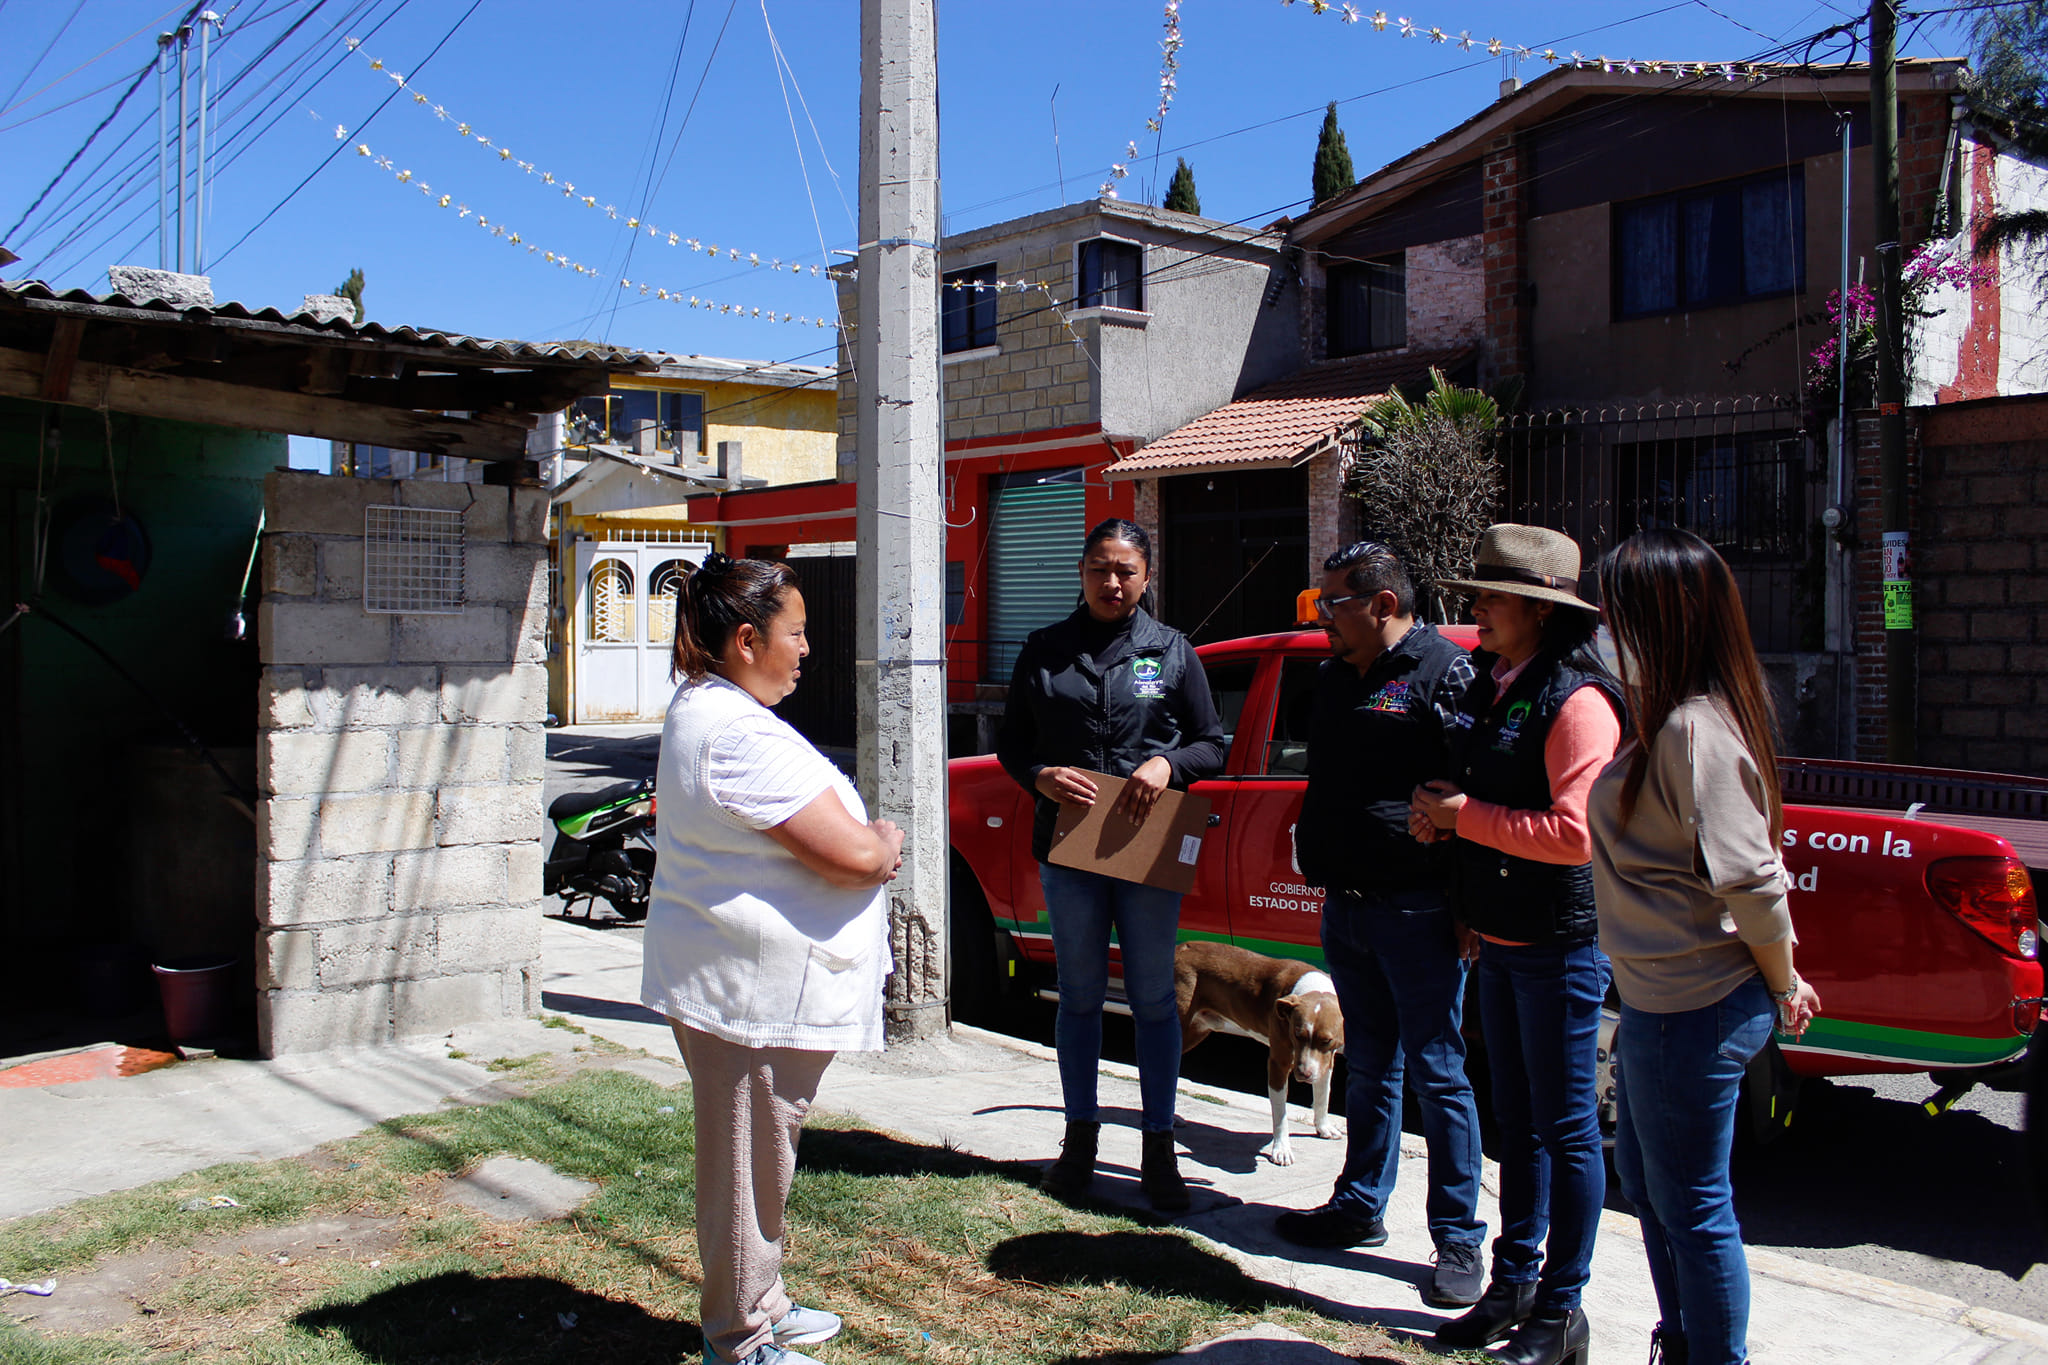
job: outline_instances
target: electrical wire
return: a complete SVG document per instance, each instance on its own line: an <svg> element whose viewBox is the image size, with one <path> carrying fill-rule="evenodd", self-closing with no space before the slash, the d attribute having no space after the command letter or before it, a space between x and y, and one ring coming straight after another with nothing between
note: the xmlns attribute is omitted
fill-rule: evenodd
<svg viewBox="0 0 2048 1365"><path fill-rule="evenodd" d="M173 5L148 23L125 36L28 95L0 106L0 117L31 102L150 30L161 25L169 15L177 13L180 5ZM118 79L99 89L103 90L119 83Z"/></svg>
<svg viewBox="0 0 2048 1365"><path fill-rule="evenodd" d="M648 218L653 192L654 158L658 155L680 73L681 63L694 17L696 0L690 0L672 60L670 73L656 125L650 132L641 206L637 217L643 222ZM623 262L617 271L608 274L628 275L640 233L629 227L629 236ZM609 342L610 331L616 320L620 291L612 290L611 307L602 338Z"/></svg>
<svg viewBox="0 0 2048 1365"><path fill-rule="evenodd" d="M76 0L72 10L40 53L4 98L0 98L0 109L11 107L21 89L33 75L75 21L84 8L86 0Z"/></svg>

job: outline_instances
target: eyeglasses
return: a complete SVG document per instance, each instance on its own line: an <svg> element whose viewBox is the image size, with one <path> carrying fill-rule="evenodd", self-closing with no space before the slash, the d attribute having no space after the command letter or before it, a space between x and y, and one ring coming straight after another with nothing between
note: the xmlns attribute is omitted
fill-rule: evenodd
<svg viewBox="0 0 2048 1365"><path fill-rule="evenodd" d="M1355 593L1333 597L1318 597L1314 605L1318 616L1325 620L1334 620L1334 608L1346 603L1368 599L1373 594L1359 594Z"/></svg>

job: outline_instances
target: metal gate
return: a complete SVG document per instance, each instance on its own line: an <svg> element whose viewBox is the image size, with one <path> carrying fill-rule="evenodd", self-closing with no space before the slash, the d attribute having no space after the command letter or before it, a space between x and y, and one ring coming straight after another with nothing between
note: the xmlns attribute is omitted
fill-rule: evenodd
<svg viewBox="0 0 2048 1365"><path fill-rule="evenodd" d="M669 676L677 597L684 579L711 549L710 545L603 540L576 542L571 562L575 595L570 624L575 660L571 709L574 723L662 721L675 688Z"/></svg>

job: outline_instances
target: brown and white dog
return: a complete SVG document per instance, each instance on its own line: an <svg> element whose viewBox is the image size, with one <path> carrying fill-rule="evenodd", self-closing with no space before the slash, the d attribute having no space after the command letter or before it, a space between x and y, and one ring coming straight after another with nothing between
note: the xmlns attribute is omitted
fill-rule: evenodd
<svg viewBox="0 0 2048 1365"><path fill-rule="evenodd" d="M1291 1078L1312 1086L1315 1135L1335 1139L1340 1131L1327 1114L1335 1055L1343 1049L1343 1023L1330 977L1305 963L1268 957L1234 946L1204 940L1179 944L1175 959L1176 996L1186 1053L1214 1031L1242 1033L1268 1045L1267 1078L1273 1125L1272 1141L1259 1152L1278 1166L1294 1163L1286 1119L1286 1094Z"/></svg>

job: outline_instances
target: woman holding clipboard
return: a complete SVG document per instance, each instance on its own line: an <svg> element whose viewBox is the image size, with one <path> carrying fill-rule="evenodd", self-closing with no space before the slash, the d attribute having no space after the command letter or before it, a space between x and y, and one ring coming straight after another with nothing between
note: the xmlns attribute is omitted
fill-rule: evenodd
<svg viewBox="0 0 2048 1365"><path fill-rule="evenodd" d="M1180 894L1048 862L1060 804L1093 805L1098 792L1089 770L1126 779L1113 814L1142 824L1162 790L1186 786L1220 771L1226 752L1223 731L1200 663L1185 636L1159 623L1147 609L1151 571L1151 537L1134 522L1111 518L1088 532L1079 565L1083 603L1068 617L1032 634L1021 649L1012 678L997 756L1007 772L1036 798L1033 840L1058 963L1059 1005L1055 1035L1067 1128L1061 1155L1043 1175L1043 1189L1062 1198L1083 1192L1093 1181L1098 1148L1097 1081L1112 929L1121 953L1124 988L1133 1019L1141 1096L1141 1187L1154 1209L1174 1213L1190 1206L1171 1135L1181 1042L1173 979Z"/></svg>

